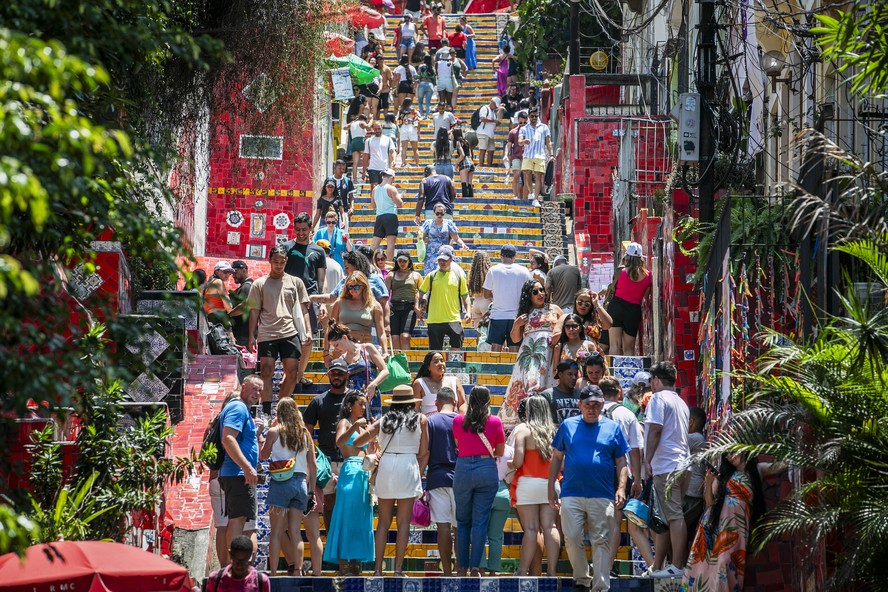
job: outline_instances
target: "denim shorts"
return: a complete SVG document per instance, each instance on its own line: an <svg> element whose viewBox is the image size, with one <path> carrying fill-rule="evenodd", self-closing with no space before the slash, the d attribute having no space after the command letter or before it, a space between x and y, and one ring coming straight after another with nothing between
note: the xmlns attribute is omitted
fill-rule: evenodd
<svg viewBox="0 0 888 592"><path fill-rule="evenodd" d="M308 496L305 473L294 473L293 477L286 481L280 481L270 480L266 502L269 507L290 508L298 509L304 513L306 512L308 504Z"/></svg>

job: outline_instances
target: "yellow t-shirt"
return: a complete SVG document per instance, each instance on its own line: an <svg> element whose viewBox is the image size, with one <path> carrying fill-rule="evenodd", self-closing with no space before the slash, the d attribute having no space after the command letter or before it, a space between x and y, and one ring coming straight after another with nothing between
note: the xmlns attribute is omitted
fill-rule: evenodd
<svg viewBox="0 0 888 592"><path fill-rule="evenodd" d="M298 332L293 320L293 310L297 303L302 304L310 303L309 296L302 280L289 274L285 274L282 278L275 279L266 275L254 281L248 298L249 310L259 310L259 320L257 334L257 342L263 342L292 337ZM301 306L297 313L302 313Z"/></svg>
<svg viewBox="0 0 888 592"><path fill-rule="evenodd" d="M424 294L431 293L428 309L427 323L432 324L440 323L461 322L460 303L468 293L466 279L452 270L446 272L436 270L424 278L419 290Z"/></svg>

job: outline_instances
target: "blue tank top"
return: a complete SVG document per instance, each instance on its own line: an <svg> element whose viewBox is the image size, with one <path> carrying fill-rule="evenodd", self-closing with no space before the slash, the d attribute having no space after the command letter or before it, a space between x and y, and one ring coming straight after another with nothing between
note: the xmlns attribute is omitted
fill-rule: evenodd
<svg viewBox="0 0 888 592"><path fill-rule="evenodd" d="M390 197L387 192L388 185L377 185L374 191L374 198L376 205L376 216L387 214L393 214L397 215L397 207L394 202Z"/></svg>

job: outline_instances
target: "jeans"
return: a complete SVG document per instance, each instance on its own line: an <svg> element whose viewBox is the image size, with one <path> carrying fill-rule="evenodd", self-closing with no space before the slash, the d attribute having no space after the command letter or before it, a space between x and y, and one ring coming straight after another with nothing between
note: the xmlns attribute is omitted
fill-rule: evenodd
<svg viewBox="0 0 888 592"><path fill-rule="evenodd" d="M431 82L427 81L421 81L418 86L416 95L418 104L418 108L422 117L428 116L432 111L432 98L434 94L434 88Z"/></svg>
<svg viewBox="0 0 888 592"><path fill-rule="evenodd" d="M487 558L482 561L481 567L496 572L502 572L501 558L504 539L504 527L511 511L511 504L508 485L500 480L498 490L491 509L487 537L488 541Z"/></svg>
<svg viewBox="0 0 888 592"><path fill-rule="evenodd" d="M563 497L561 501L560 515L567 553L572 567L575 584L590 587L593 592L610 590L610 537L615 525L613 499L573 497ZM592 552L592 563L594 567L594 574L590 574L589 561L586 555L584 540L587 525Z"/></svg>
<svg viewBox="0 0 888 592"><path fill-rule="evenodd" d="M485 548L492 505L497 494L499 482L495 460L487 456L474 456L472 457L459 457L456 464L454 479L454 495L456 503L457 537L457 556L460 569L479 569Z"/></svg>

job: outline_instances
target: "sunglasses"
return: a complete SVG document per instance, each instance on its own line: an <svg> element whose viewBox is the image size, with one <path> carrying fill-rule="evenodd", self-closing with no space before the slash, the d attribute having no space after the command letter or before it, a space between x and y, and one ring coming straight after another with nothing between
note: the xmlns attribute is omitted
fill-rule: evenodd
<svg viewBox="0 0 888 592"><path fill-rule="evenodd" d="M531 292L532 295L536 295L545 294L545 290L544 289L536 288L537 289L532 289Z"/></svg>
<svg viewBox="0 0 888 592"><path fill-rule="evenodd" d="M363 288L363 286L361 285L348 285L347 288L348 290L353 291L357 291Z"/></svg>

